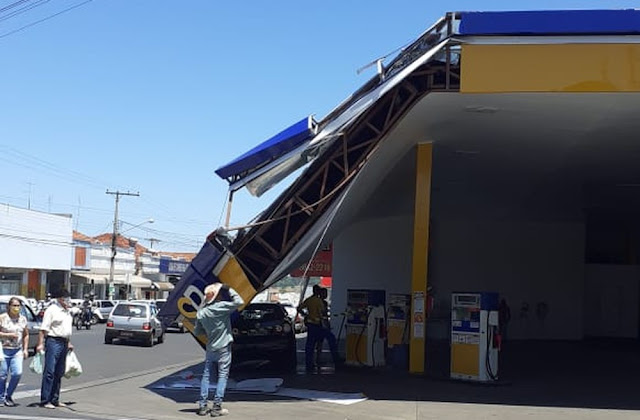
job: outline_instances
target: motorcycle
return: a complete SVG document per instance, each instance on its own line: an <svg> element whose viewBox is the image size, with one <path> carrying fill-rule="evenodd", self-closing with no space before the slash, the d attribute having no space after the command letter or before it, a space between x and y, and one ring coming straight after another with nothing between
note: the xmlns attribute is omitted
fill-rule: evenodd
<svg viewBox="0 0 640 420"><path fill-rule="evenodd" d="M95 322L92 322L94 317L92 312L92 308L73 308L77 309L73 314L73 325L79 330L83 328L90 329Z"/></svg>

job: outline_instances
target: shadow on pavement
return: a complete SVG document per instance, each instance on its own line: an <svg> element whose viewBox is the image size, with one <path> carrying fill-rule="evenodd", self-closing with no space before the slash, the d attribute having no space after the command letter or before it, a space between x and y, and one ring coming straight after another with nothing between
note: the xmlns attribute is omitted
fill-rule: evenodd
<svg viewBox="0 0 640 420"><path fill-rule="evenodd" d="M304 352L298 351L298 369L296 373L281 374L265 363L234 365L230 376L237 381L248 379L281 377L284 381L281 387L344 393L363 393L369 400L424 401L562 407L640 410L640 401L637 397L637 379L640 375L640 346L637 341L588 340L579 342L509 342L504 345L500 363L500 382L496 384L479 384L448 380L449 350L448 343L431 343L427 349L427 375L414 375L388 368L365 368L349 367L336 371L332 368L323 368L316 374L304 374ZM197 402L199 392L198 388L184 389L156 389L155 384L172 378L166 377L147 386L150 391L178 402ZM225 401L291 401L291 398L268 394L228 392ZM184 377L185 372L192 372L197 380L202 371L202 362L182 370L172 377Z"/></svg>

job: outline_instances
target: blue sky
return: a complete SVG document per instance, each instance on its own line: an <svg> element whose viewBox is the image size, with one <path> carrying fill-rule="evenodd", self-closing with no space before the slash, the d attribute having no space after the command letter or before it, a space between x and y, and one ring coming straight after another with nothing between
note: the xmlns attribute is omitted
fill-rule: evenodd
<svg viewBox="0 0 640 420"><path fill-rule="evenodd" d="M213 171L291 124L312 113L319 120L373 75L374 68L357 76L356 69L408 43L448 11L619 8L634 8L635 1L450 1L442 5L424 1L327 0L315 2L290 1L142 0L96 0L17 32L21 28L78 4L85 0L24 0L16 7L3 10L18 0L1 0L0 5L0 99L3 107L0 113L0 202L35 210L73 214L76 229L91 236L112 230L114 199L106 189L139 192L141 197L122 197L119 211L124 230L151 217L156 222L126 232L149 247L148 237L162 239L154 248L170 251L196 251L209 233L220 224L228 186ZM235 198L231 225L244 224L276 197L281 186L258 200L241 191ZM38 6L12 17L8 13L30 6Z"/></svg>

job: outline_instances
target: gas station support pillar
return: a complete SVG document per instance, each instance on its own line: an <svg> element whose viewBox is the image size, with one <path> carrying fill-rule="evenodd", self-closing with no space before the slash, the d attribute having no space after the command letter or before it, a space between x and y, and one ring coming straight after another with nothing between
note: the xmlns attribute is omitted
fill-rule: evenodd
<svg viewBox="0 0 640 420"><path fill-rule="evenodd" d="M412 278L411 283L412 289L411 298L409 360L409 373L425 373L425 357L427 302L427 289L429 234L431 189L432 167L432 143L418 143L416 151L415 196L413 245L412 266Z"/></svg>

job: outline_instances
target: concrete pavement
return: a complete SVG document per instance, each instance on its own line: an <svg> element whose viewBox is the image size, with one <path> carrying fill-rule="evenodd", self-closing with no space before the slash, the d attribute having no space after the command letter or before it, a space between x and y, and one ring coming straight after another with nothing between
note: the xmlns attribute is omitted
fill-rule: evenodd
<svg viewBox="0 0 640 420"><path fill-rule="evenodd" d="M505 391L513 399L517 399L512 388L498 386L490 387L370 371L353 373L349 371L332 374L308 375L295 375L284 377L284 386L289 388L330 390L336 392L364 392L368 399L351 405L297 399L265 394L228 392L224 406L230 410L228 418L247 419L294 419L317 420L334 419L338 420L375 419L490 419L494 420L526 418L531 419L607 419L611 420L640 418L640 410L605 408L585 408L548 404L508 404L499 402ZM199 371L200 365L185 365L146 373L102 384L96 383L70 389L63 393L63 401L72 402L71 408L53 410L25 407L21 413L36 416L63 416L67 418L132 419L173 419L196 418L198 389L158 390L153 385L171 378L181 378L184 371ZM475 401L485 399L487 403L446 401L446 395L463 400Z"/></svg>
<svg viewBox="0 0 640 420"><path fill-rule="evenodd" d="M565 349L562 343L549 347L514 349L511 353L522 359L518 364L505 360L505 380L499 385L490 386L450 381L443 378L416 376L384 369L349 368L338 373L326 368L322 374L292 374L283 376L283 386L291 389L328 391L346 393L365 393L367 400L349 405L264 394L228 392L224 406L231 411L227 418L256 419L355 420L360 419L512 419L635 419L640 418L640 402L637 398L635 383L640 366L635 351L599 348L597 354L602 364L587 366L593 356L587 348L570 346ZM193 360L184 363L150 370L101 382L97 381L63 391L63 401L73 402L70 409L49 410L24 406L30 402L37 402L37 398L25 398L17 414L82 419L86 418L117 419L173 419L196 418L198 389L157 389L153 386L173 379L186 378L185 372L201 373L201 363ZM274 372L263 371L259 366L232 370L232 378L238 381L249 378L274 377ZM585 365L589 374L585 375Z"/></svg>

